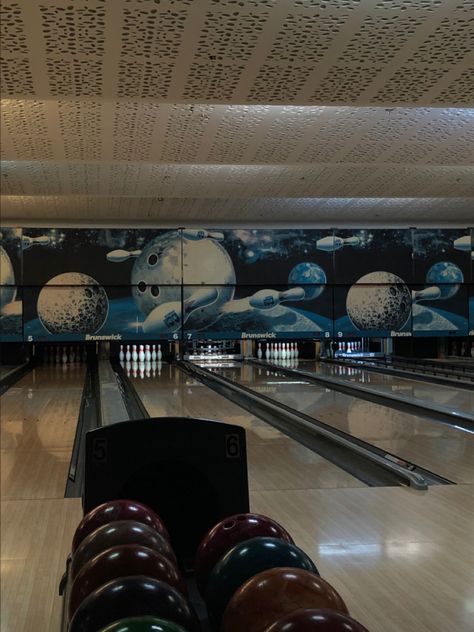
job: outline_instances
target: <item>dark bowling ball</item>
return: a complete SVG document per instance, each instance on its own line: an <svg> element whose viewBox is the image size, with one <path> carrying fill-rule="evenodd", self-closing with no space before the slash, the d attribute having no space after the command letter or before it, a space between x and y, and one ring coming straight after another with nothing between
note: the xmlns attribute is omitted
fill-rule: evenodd
<svg viewBox="0 0 474 632"><path fill-rule="evenodd" d="M94 557L105 550L115 546L127 544L135 544L144 546L150 548L159 552L169 559L172 563L176 565L176 559L168 541L153 528L140 522L126 520L124 521L118 521L103 525L88 535L81 543L72 558L70 569L70 578L74 579L82 566Z"/></svg>
<svg viewBox="0 0 474 632"><path fill-rule="evenodd" d="M222 621L221 632L265 632L268 627L283 617L300 609L311 608L321 608L348 614L347 608L342 598L332 586L320 577L303 569L293 568L272 568L252 577L235 592L226 609Z"/></svg>
<svg viewBox="0 0 474 632"><path fill-rule="evenodd" d="M72 552L74 553L84 538L99 527L107 523L125 520L132 520L146 524L160 533L165 539L169 540L169 535L165 526L161 519L152 509L141 503L130 500L115 500L101 504L85 515L77 527L73 538L72 547Z"/></svg>
<svg viewBox="0 0 474 632"><path fill-rule="evenodd" d="M126 576L139 575L148 576L165 582L178 590L185 596L186 591L184 582L176 568L167 558L157 551L140 545L120 545L105 550L86 562L79 571L72 585L69 596L69 617L71 618L82 601L94 590L114 579Z"/></svg>
<svg viewBox="0 0 474 632"><path fill-rule="evenodd" d="M209 576L213 568L223 555L238 543L256 537L274 537L293 543L293 540L289 534L280 524L268 517L253 513L244 513L231 516L221 521L210 530L202 540L196 554L195 561L195 572L196 582L200 591L204 595Z"/></svg>
<svg viewBox="0 0 474 632"><path fill-rule="evenodd" d="M250 578L267 569L278 567L293 567L302 569L318 575L317 568L307 554L295 545L276 538L258 537L239 543L231 549L221 558L212 571L208 582L206 592L208 611L211 620L217 628L223 613L234 592Z"/></svg>
<svg viewBox="0 0 474 632"><path fill-rule="evenodd" d="M175 589L164 582L145 576L133 576L120 578L107 583L89 594L76 611L70 623L68 632L95 632L121 619L133 617L154 616L176 623L189 632L198 632L197 620L183 596Z"/></svg>
<svg viewBox="0 0 474 632"><path fill-rule="evenodd" d="M170 621L168 621L154 617L134 617L117 621L103 629L99 632L187 632L183 627Z"/></svg>
<svg viewBox="0 0 474 632"><path fill-rule="evenodd" d="M288 615L280 619L264 631L267 632L368 632L367 628L362 625L347 615L339 612L328 610L306 609L302 609Z"/></svg>

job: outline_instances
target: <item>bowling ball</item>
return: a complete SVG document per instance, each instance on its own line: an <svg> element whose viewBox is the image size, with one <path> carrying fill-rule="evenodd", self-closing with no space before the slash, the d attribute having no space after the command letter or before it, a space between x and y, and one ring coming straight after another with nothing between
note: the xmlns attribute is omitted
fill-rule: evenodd
<svg viewBox="0 0 474 632"><path fill-rule="evenodd" d="M124 619L115 622L100 631L101 632L186 632L186 630L181 626L170 621L153 617L145 616L147 617L136 617Z"/></svg>
<svg viewBox="0 0 474 632"><path fill-rule="evenodd" d="M74 579L82 566L98 554L112 547L127 544L138 544L157 551L169 559L172 563L176 564L175 556L168 541L150 526L142 523L130 520L122 520L103 525L88 535L81 543L72 558L70 569L70 578Z"/></svg>
<svg viewBox="0 0 474 632"><path fill-rule="evenodd" d="M197 620L184 597L175 589L164 582L145 576L134 576L116 579L111 581L92 592L84 600L76 611L69 625L68 632L94 632L122 619L134 617L153 616L168 620L181 626L189 632L197 632L198 626Z"/></svg>
<svg viewBox="0 0 474 632"><path fill-rule="evenodd" d="M277 621L264 631L266 632L369 632L366 628L346 614L330 610L302 609L285 616Z"/></svg>
<svg viewBox="0 0 474 632"><path fill-rule="evenodd" d="M316 608L334 610L348 615L347 607L341 597L331 585L320 577L303 569L295 568L272 568L256 575L243 584L235 593L228 604L222 619L221 632L265 632L268 627L283 617L299 609Z"/></svg>
<svg viewBox="0 0 474 632"><path fill-rule="evenodd" d="M225 553L238 543L258 536L278 538L293 543L291 536L280 524L268 517L253 513L241 513L226 518L213 527L202 540L196 554L195 563L195 575L197 584L201 594L204 594L206 585L210 574L215 565Z"/></svg>
<svg viewBox="0 0 474 632"><path fill-rule="evenodd" d="M132 520L146 524L156 530L164 537L169 540L169 536L164 524L158 515L152 510L144 504L130 500L114 500L100 505L85 515L77 527L73 538L72 547L72 552L74 553L84 538L100 526L113 522L124 520Z"/></svg>
<svg viewBox="0 0 474 632"><path fill-rule="evenodd" d="M303 569L318 576L317 568L307 554L294 544L276 538L262 537L256 537L237 544L224 555L215 566L210 575L206 591L206 601L210 618L217 628L224 611L232 596L239 587L252 577L268 569L272 569L276 567L291 567ZM241 631L246 630L242 626Z"/></svg>
<svg viewBox="0 0 474 632"><path fill-rule="evenodd" d="M71 587L69 599L69 614L71 618L81 602L94 590L114 579L126 576L145 575L166 582L183 594L186 594L185 584L175 567L165 556L155 550L143 546L127 544L113 547L103 551L85 563L79 571Z"/></svg>

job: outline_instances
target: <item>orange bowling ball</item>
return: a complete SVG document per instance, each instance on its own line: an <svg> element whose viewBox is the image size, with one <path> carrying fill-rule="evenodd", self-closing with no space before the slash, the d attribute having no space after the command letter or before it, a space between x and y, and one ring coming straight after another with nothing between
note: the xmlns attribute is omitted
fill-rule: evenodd
<svg viewBox="0 0 474 632"><path fill-rule="evenodd" d="M330 584L320 577L305 570L296 568L281 567L267 570L254 576L245 583L235 592L226 609L223 618L221 632L263 632L275 622L290 613L303 608L324 609L335 610L348 615L348 610L342 598Z"/></svg>

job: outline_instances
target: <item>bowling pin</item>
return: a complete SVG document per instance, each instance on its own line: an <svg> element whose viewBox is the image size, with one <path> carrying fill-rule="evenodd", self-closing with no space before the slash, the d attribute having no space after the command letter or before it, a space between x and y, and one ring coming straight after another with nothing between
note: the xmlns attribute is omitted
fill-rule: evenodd
<svg viewBox="0 0 474 632"><path fill-rule="evenodd" d="M214 239L220 241L224 241L224 234L220 232L214 232L201 229L182 229L182 236L187 239L193 241L199 241L208 238Z"/></svg>
<svg viewBox="0 0 474 632"><path fill-rule="evenodd" d="M260 360L261 359L263 354L262 353L261 343L259 341L258 346L257 356Z"/></svg>
<svg viewBox="0 0 474 632"><path fill-rule="evenodd" d="M150 345L147 344L145 348L145 360L146 362L150 362L151 360L151 356Z"/></svg>
<svg viewBox="0 0 474 632"><path fill-rule="evenodd" d="M412 300L415 302L423 300L435 300L439 299L441 295L441 291L439 287L435 286L431 286L422 290L412 291Z"/></svg>
<svg viewBox="0 0 474 632"><path fill-rule="evenodd" d="M469 235L465 235L454 240L453 245L456 250L463 251L470 251L472 248L471 240L471 236Z"/></svg>
<svg viewBox="0 0 474 632"><path fill-rule="evenodd" d="M137 346L133 344L132 348L132 360L135 364L138 360Z"/></svg>
<svg viewBox="0 0 474 632"><path fill-rule="evenodd" d="M151 359L152 361L156 361L157 359L156 345L154 343L152 346Z"/></svg>
<svg viewBox="0 0 474 632"><path fill-rule="evenodd" d="M122 363L124 361L125 357L123 346L124 345L120 345L119 360Z"/></svg>
<svg viewBox="0 0 474 632"><path fill-rule="evenodd" d="M131 361L131 357L130 346L128 343L126 347L126 351L125 358L126 362L130 362Z"/></svg>
<svg viewBox="0 0 474 632"><path fill-rule="evenodd" d="M63 346L62 359L62 363L65 364L67 363L68 359L66 348L67 347Z"/></svg>
<svg viewBox="0 0 474 632"><path fill-rule="evenodd" d="M145 357L144 346L142 345L139 346L139 350L138 359L140 363L143 363L145 361Z"/></svg>
<svg viewBox="0 0 474 632"><path fill-rule="evenodd" d="M69 359L71 363L74 363L75 359L75 357L74 346L72 346L70 351L70 355Z"/></svg>
<svg viewBox="0 0 474 632"><path fill-rule="evenodd" d="M285 343L282 343L281 359L286 360L287 356L285 345Z"/></svg>
<svg viewBox="0 0 474 632"><path fill-rule="evenodd" d="M161 362L162 358L162 355L161 344L158 344L157 359L158 362Z"/></svg>
<svg viewBox="0 0 474 632"><path fill-rule="evenodd" d="M144 333L151 333L174 332L185 323L191 313L196 309L207 306L215 302L218 296L218 292L216 288L203 288L195 292L187 299L182 303L179 301L165 303L152 310L145 320L142 326Z"/></svg>
<svg viewBox="0 0 474 632"><path fill-rule="evenodd" d="M50 237L45 235L37 237L30 237L23 235L21 239L22 249L26 250L36 245L41 246L45 246L50 244Z"/></svg>
<svg viewBox="0 0 474 632"><path fill-rule="evenodd" d="M275 290L270 289L257 291L254 295L249 298L249 302L250 306L259 309L271 309L278 305L283 301L295 301L304 299L305 295L304 288L296 287L285 291L280 292Z"/></svg>
<svg viewBox="0 0 474 632"><path fill-rule="evenodd" d="M298 344L299 343L295 342L295 358L298 358L299 356Z"/></svg>
<svg viewBox="0 0 474 632"><path fill-rule="evenodd" d="M340 249L345 245L350 246L356 246L360 244L360 240L358 237L354 236L345 239L338 236L328 236L318 240L317 239L316 246L317 249L325 252L332 252L336 251Z"/></svg>
<svg viewBox="0 0 474 632"><path fill-rule="evenodd" d="M127 260L132 258L136 258L140 256L142 251L140 250L127 251L122 249L118 249L107 253L106 257L109 262L115 263L119 263Z"/></svg>
<svg viewBox="0 0 474 632"><path fill-rule="evenodd" d="M269 343L267 343L266 346L265 353L265 357L268 361L269 358L270 360L271 354Z"/></svg>

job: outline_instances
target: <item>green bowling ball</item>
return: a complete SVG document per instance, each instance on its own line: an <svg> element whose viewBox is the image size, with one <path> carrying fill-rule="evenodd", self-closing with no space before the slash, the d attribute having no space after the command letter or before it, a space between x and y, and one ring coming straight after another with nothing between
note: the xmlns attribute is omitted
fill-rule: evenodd
<svg viewBox="0 0 474 632"><path fill-rule="evenodd" d="M102 629L100 632L188 632L178 624L163 619L150 616L144 616L142 617L134 617L120 620L113 623Z"/></svg>
<svg viewBox="0 0 474 632"><path fill-rule="evenodd" d="M295 545L277 538L265 537L256 537L237 544L224 555L214 567L208 581L206 593L206 598L208 613L212 624L218 629L225 609L236 590L250 578L270 568L283 567L300 568L315 574L319 574L315 565L306 553Z"/></svg>

